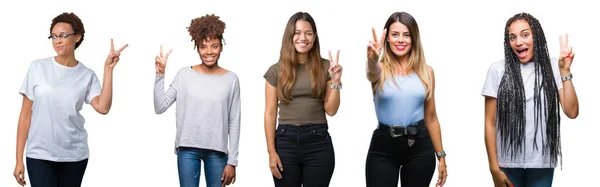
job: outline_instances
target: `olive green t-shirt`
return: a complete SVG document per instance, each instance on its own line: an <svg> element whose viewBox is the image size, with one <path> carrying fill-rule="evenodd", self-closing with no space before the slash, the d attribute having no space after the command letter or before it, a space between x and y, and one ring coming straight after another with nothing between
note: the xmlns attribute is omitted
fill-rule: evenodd
<svg viewBox="0 0 600 187"><path fill-rule="evenodd" d="M303 64L299 64L296 69L296 81L291 89L291 95L293 100L288 103L278 102L279 112L279 116L278 120L279 124L305 124L312 123L316 124L323 123L327 123L324 106L324 100L316 98L312 93L311 85L312 79L307 67ZM263 76L270 85L277 87L279 68L279 63L274 63ZM328 70L330 63L327 59L322 59L323 71L327 81L331 79L329 75Z"/></svg>

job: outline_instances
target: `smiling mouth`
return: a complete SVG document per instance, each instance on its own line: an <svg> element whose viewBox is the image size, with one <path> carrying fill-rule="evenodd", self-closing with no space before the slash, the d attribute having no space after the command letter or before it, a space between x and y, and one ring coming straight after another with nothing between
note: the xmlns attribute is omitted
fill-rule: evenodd
<svg viewBox="0 0 600 187"><path fill-rule="evenodd" d="M301 47L305 47L308 46L308 43L302 42L298 42L295 44Z"/></svg>

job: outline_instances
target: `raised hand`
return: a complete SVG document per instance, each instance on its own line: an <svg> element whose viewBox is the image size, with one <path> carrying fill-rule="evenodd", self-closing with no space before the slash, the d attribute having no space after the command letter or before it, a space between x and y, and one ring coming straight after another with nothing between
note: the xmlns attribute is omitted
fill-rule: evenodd
<svg viewBox="0 0 600 187"><path fill-rule="evenodd" d="M156 56L155 61L156 73L159 75L164 75L167 61L169 56L173 50L174 49L170 49L169 52L168 51L166 55L163 55L163 45L161 45L160 48L160 54Z"/></svg>
<svg viewBox="0 0 600 187"><path fill-rule="evenodd" d="M330 76L332 81L337 84L341 83L342 67L338 62L339 62L339 53L340 51L338 50L335 58L336 59L332 58L331 51L328 52L329 56L330 66L328 70Z"/></svg>
<svg viewBox="0 0 600 187"><path fill-rule="evenodd" d="M112 38L111 41L111 45L109 54L105 62L105 67L114 68L118 62L119 60L120 53L129 45L127 44L126 44L118 50L116 52L114 49L114 43Z"/></svg>
<svg viewBox="0 0 600 187"><path fill-rule="evenodd" d="M378 61L380 55L385 42L385 38L387 31L387 29L384 29L383 33L381 35L379 41L378 39L375 28L372 28L373 40L370 41L368 46L367 49L367 56L370 61Z"/></svg>
<svg viewBox="0 0 600 187"><path fill-rule="evenodd" d="M568 39L568 34L565 34L564 41L562 36L559 36L560 44L559 69L569 71L573 60L574 56L575 55L571 46L569 46Z"/></svg>

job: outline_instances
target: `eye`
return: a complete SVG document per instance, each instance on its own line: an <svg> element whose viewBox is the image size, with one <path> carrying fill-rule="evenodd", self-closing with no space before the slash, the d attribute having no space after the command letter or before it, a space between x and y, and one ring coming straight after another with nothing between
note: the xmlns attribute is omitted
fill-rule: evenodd
<svg viewBox="0 0 600 187"><path fill-rule="evenodd" d="M204 46L199 47L203 50L207 47L205 46Z"/></svg>
<svg viewBox="0 0 600 187"><path fill-rule="evenodd" d="M309 36L313 36L315 34L312 32L307 32L306 35Z"/></svg>
<svg viewBox="0 0 600 187"><path fill-rule="evenodd" d="M512 41L514 41L515 37L511 35L510 37L509 35L509 40Z"/></svg>
<svg viewBox="0 0 600 187"><path fill-rule="evenodd" d="M393 37L397 37L399 35L397 33L393 33L392 36Z"/></svg>
<svg viewBox="0 0 600 187"><path fill-rule="evenodd" d="M216 46L212 46L213 49L217 49L219 47L215 45Z"/></svg>
<svg viewBox="0 0 600 187"><path fill-rule="evenodd" d="M524 38L528 38L530 34L528 33L524 33L523 36Z"/></svg>
<svg viewBox="0 0 600 187"><path fill-rule="evenodd" d="M410 33L404 33L404 36L410 36Z"/></svg>

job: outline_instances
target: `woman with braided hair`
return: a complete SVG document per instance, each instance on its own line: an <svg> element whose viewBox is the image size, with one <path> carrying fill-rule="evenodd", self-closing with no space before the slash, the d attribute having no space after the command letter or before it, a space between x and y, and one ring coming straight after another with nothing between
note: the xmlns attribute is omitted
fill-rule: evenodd
<svg viewBox="0 0 600 187"><path fill-rule="evenodd" d="M539 21L531 15L526 13L519 13L510 18L506 24L504 38L504 47L505 59L490 66L482 93L485 98L485 139L491 173L496 186L528 186L552 186L554 169L561 155L560 134L560 105L567 117L573 119L577 117L579 112L578 101L573 85L570 69L574 56L572 49L568 43L568 35L560 36L560 55L558 59L550 58L544 33Z"/></svg>
<svg viewBox="0 0 600 187"><path fill-rule="evenodd" d="M164 77L167 60L172 50L163 55L162 47L159 55L155 59L156 73L154 95L154 106L156 114L162 114L176 101L176 129L175 151L177 159L180 187L199 187L201 161L204 163L205 180L208 187L219 187L235 183L240 129L240 89L238 76L233 72L219 66L218 62L223 45L223 35L226 24L213 14L193 19L188 29L202 63L197 65L184 67L179 70L168 89L164 91Z"/></svg>

